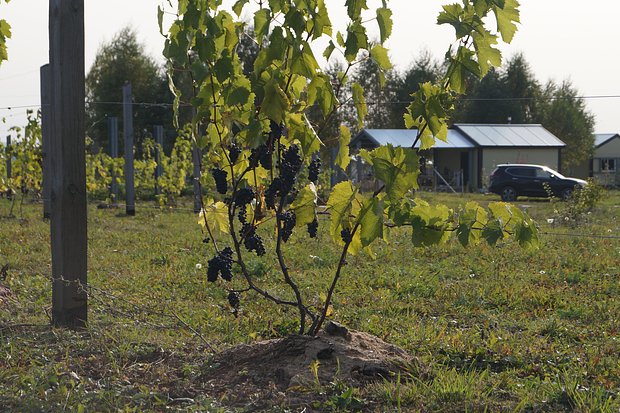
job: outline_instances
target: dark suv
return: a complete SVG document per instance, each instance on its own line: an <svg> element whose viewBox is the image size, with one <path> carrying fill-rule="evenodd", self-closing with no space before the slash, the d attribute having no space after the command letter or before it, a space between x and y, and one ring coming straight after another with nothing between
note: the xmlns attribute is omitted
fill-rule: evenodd
<svg viewBox="0 0 620 413"><path fill-rule="evenodd" d="M547 197L548 193L545 187L549 188L555 196L566 199L571 195L575 187L582 187L588 184L584 180L573 178L568 178L553 170L545 166L538 165L518 164L499 164L490 176L489 192L495 193L501 196L502 200L508 202L516 200L517 196L542 197Z"/></svg>

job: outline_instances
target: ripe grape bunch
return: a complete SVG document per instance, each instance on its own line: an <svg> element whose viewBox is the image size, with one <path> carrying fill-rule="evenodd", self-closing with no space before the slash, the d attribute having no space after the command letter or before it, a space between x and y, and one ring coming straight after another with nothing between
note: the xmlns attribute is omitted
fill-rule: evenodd
<svg viewBox="0 0 620 413"><path fill-rule="evenodd" d="M209 282L215 282L219 275L223 279L227 281L232 281L232 272L233 252L230 247L227 247L222 250L214 257L208 261L207 278Z"/></svg>
<svg viewBox="0 0 620 413"><path fill-rule="evenodd" d="M318 226L318 221L316 217L315 217L313 221L311 223L307 224L307 230L310 238L316 238L317 234Z"/></svg>
<svg viewBox="0 0 620 413"><path fill-rule="evenodd" d="M247 210L247 205L251 203L255 199L255 195L254 191L250 188L242 188L237 191L235 198L235 205L239 208L238 215L239 221L243 224L247 224L247 216L246 218Z"/></svg>
<svg viewBox="0 0 620 413"><path fill-rule="evenodd" d="M240 300L239 295L238 293L234 291L230 291L228 295L228 301L229 305L233 308L233 313L237 314L240 304Z"/></svg>
<svg viewBox="0 0 620 413"><path fill-rule="evenodd" d="M350 228L343 228L341 231L341 235L342 241L346 243L351 241L352 240L352 236Z"/></svg>
<svg viewBox="0 0 620 413"><path fill-rule="evenodd" d="M299 153L300 149L297 145L291 145L289 148L283 149L282 158L279 167L280 172L278 177L274 178L270 185L265 192L266 207L270 209L275 209L275 198L279 196L281 199L287 196L293 188L296 182L297 176L302 166L303 161Z"/></svg>
<svg viewBox="0 0 620 413"><path fill-rule="evenodd" d="M258 256L263 256L266 252L262 239L256 232L256 227L250 224L245 223L240 230L240 234L246 248L249 252L255 251Z"/></svg>
<svg viewBox="0 0 620 413"><path fill-rule="evenodd" d="M241 153L241 149L234 141L229 147L229 155L230 163L234 165L237 161Z"/></svg>
<svg viewBox="0 0 620 413"><path fill-rule="evenodd" d="M227 176L227 172L221 169L217 168L211 168L211 172L216 184L216 189L218 193L222 194L226 194L228 190Z"/></svg>
<svg viewBox="0 0 620 413"><path fill-rule="evenodd" d="M321 162L320 158L316 157L311 162L309 166L309 170L308 179L312 182L316 184L317 185L319 172L320 172Z"/></svg>
<svg viewBox="0 0 620 413"><path fill-rule="evenodd" d="M280 214L279 217L282 223L282 231L281 233L283 242L287 242L292 234L294 228L296 223L296 216L294 212L290 211L287 211Z"/></svg>

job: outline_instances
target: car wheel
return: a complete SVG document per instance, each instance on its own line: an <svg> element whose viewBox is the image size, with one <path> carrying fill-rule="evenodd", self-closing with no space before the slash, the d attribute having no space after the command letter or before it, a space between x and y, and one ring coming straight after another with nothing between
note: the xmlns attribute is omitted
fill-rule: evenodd
<svg viewBox="0 0 620 413"><path fill-rule="evenodd" d="M572 188L566 188L562 190L560 195L562 200L566 201L567 200L572 196L573 190Z"/></svg>
<svg viewBox="0 0 620 413"><path fill-rule="evenodd" d="M502 201L506 202L510 202L515 201L517 197L517 193L515 189L513 187L507 186L502 189L501 193L501 197Z"/></svg>

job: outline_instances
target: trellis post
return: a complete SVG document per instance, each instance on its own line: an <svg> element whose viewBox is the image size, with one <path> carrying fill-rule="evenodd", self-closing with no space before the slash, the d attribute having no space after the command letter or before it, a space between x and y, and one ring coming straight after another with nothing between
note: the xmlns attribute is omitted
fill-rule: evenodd
<svg viewBox="0 0 620 413"><path fill-rule="evenodd" d="M51 174L51 233L52 255L52 323L57 326L84 327L87 321L87 208L85 161L85 77L84 50L84 0L49 0L50 86L50 135L53 140L50 146Z"/></svg>
<svg viewBox="0 0 620 413"><path fill-rule="evenodd" d="M135 199L134 176L134 156L133 149L134 145L133 126L132 88L129 82L123 86L123 121L125 161L124 169L125 179L126 207L126 214L131 216L135 215Z"/></svg>

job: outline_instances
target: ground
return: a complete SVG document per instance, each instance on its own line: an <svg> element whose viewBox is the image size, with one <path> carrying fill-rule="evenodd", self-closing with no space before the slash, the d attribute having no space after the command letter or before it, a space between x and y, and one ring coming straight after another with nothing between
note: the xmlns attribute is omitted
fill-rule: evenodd
<svg viewBox="0 0 620 413"><path fill-rule="evenodd" d="M0 199L0 269L0 346L0 411L202 411L225 412L260 411L359 411L370 412L443 411L614 412L620 410L620 373L618 335L620 328L620 193L609 191L597 208L574 223L571 211L543 200L520 200L518 205L529 211L540 225L542 245L538 251L526 251L512 244L463 248L453 241L439 248L412 248L408 231L393 231L391 244L377 244L375 261L366 256L351 257L335 296L332 318L349 328L352 340L322 335L318 340L293 335L298 328L295 311L276 307L255 296L243 294L241 309L236 318L226 303L225 283L207 283L205 265L213 254L190 211L183 209L162 210L144 201L134 217L125 217L120 210L89 209L89 326L82 332L49 327L50 289L49 223L41 219L41 205L26 203L16 217L8 217L9 203ZM319 307L331 278L339 252L327 238L325 221L321 221L319 240L310 240L303 234L294 235L287 247L289 265L310 305ZM267 257L253 258L247 263L262 285L286 297L273 261ZM424 195L432 202L440 201L455 207L470 200L497 201L497 196ZM348 361L344 355L367 352ZM376 354L389 355L383 361Z"/></svg>

